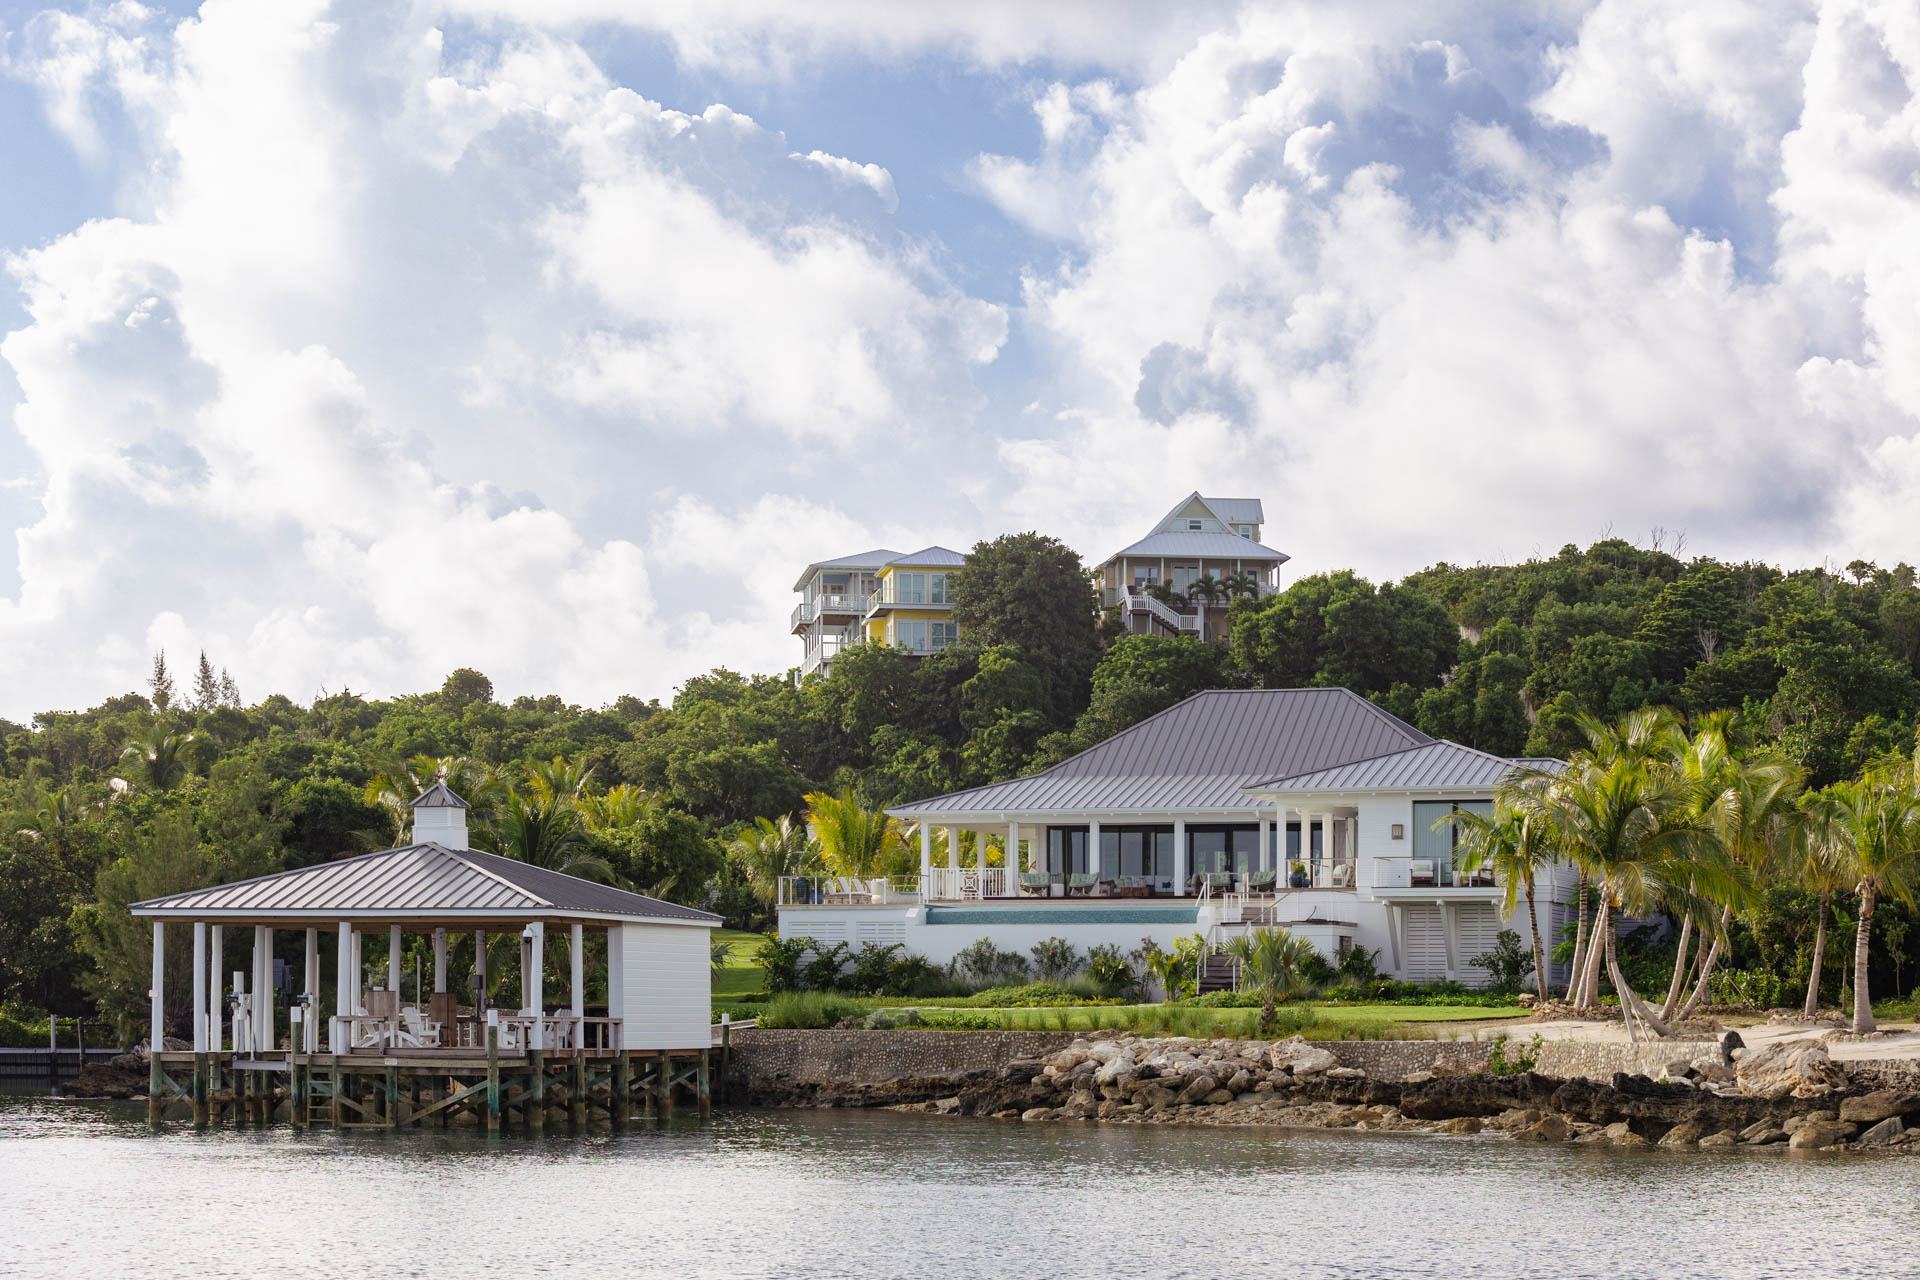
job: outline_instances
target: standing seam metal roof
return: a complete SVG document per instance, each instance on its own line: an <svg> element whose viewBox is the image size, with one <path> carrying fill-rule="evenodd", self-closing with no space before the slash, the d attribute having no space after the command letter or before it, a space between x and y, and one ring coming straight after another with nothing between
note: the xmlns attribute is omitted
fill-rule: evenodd
<svg viewBox="0 0 1920 1280"><path fill-rule="evenodd" d="M388 912L485 911L538 913L556 910L640 918L719 922L719 916L476 850L455 850L433 843L421 843L227 884L174 894L133 904L134 915L159 911L254 912Z"/></svg>
<svg viewBox="0 0 1920 1280"><path fill-rule="evenodd" d="M1291 558L1287 554L1233 533L1222 532L1159 531L1113 554L1110 560L1119 556L1192 556L1213 559L1274 560L1283 562Z"/></svg>
<svg viewBox="0 0 1920 1280"><path fill-rule="evenodd" d="M1440 740L1394 753L1316 771L1277 777L1253 787L1258 792L1312 793L1317 792L1491 787L1526 764L1449 741Z"/></svg>
<svg viewBox="0 0 1920 1280"><path fill-rule="evenodd" d="M897 806L890 812L909 817L965 812L1061 812L1133 810L1166 811L1252 807L1247 788L1265 779L1322 769L1432 744L1434 740L1343 687L1302 689L1218 690L1200 692L1056 766L1026 777Z"/></svg>

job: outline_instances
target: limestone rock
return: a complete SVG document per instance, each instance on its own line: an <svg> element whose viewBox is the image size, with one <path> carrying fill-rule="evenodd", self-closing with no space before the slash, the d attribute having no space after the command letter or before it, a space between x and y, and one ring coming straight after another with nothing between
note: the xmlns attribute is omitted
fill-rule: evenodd
<svg viewBox="0 0 1920 1280"><path fill-rule="evenodd" d="M1276 1045L1271 1064L1277 1069L1289 1069L1296 1078L1320 1074L1330 1071L1338 1064L1332 1052L1309 1045L1288 1045L1284 1055Z"/></svg>
<svg viewBox="0 0 1920 1280"><path fill-rule="evenodd" d="M1468 1135L1480 1133L1483 1126L1479 1118L1468 1116L1462 1116L1446 1121L1435 1132L1451 1135Z"/></svg>
<svg viewBox="0 0 1920 1280"><path fill-rule="evenodd" d="M1877 1090L1868 1094L1844 1099L1840 1105L1837 1118L1844 1121L1871 1124L1920 1110L1920 1095L1890 1090Z"/></svg>
<svg viewBox="0 0 1920 1280"><path fill-rule="evenodd" d="M1178 1097L1182 1103L1194 1103L1204 1098L1218 1087L1217 1082L1210 1075L1200 1074L1191 1078Z"/></svg>
<svg viewBox="0 0 1920 1280"><path fill-rule="evenodd" d="M1330 1080L1350 1081L1367 1079L1367 1073L1362 1069L1350 1067L1333 1067L1326 1071L1325 1075Z"/></svg>
<svg viewBox="0 0 1920 1280"><path fill-rule="evenodd" d="M1037 1122L1053 1119L1055 1114L1052 1108L1041 1107L1035 1107L1020 1113L1020 1119L1024 1122Z"/></svg>
<svg viewBox="0 0 1920 1280"><path fill-rule="evenodd" d="M1094 1074L1094 1078L1097 1083L1104 1084L1120 1082L1123 1078L1131 1076L1136 1065L1132 1058L1123 1054L1114 1056L1104 1061Z"/></svg>
<svg viewBox="0 0 1920 1280"><path fill-rule="evenodd" d="M1726 1147L1735 1145L1740 1141L1738 1136L1733 1130L1724 1130L1701 1138L1698 1145L1703 1148L1709 1148Z"/></svg>
<svg viewBox="0 0 1920 1280"><path fill-rule="evenodd" d="M1864 1147L1886 1145L1891 1143L1905 1132L1904 1124L1898 1115L1892 1115L1881 1120L1859 1135L1855 1142L1856 1146Z"/></svg>
<svg viewBox="0 0 1920 1280"><path fill-rule="evenodd" d="M1743 1139L1748 1145L1757 1146L1763 1146L1772 1145L1788 1141L1790 1136L1785 1130L1777 1127L1762 1128L1751 1136Z"/></svg>
<svg viewBox="0 0 1920 1280"><path fill-rule="evenodd" d="M1566 1121L1555 1115L1545 1115L1533 1123L1517 1130L1512 1135L1515 1140L1546 1142L1558 1142L1565 1141L1572 1136L1572 1129Z"/></svg>
<svg viewBox="0 0 1920 1280"><path fill-rule="evenodd" d="M1834 1120L1810 1120L1798 1127L1789 1140L1789 1147L1793 1149L1820 1149L1838 1144L1852 1137L1856 1131L1855 1125Z"/></svg>
<svg viewBox="0 0 1920 1280"><path fill-rule="evenodd" d="M1699 1127L1686 1123L1676 1125L1661 1138L1658 1145L1664 1147L1697 1146L1702 1136Z"/></svg>
<svg viewBox="0 0 1920 1280"><path fill-rule="evenodd" d="M1253 1078L1250 1072L1243 1068L1234 1072L1223 1087L1232 1093L1237 1094L1245 1091L1251 1086Z"/></svg>
<svg viewBox="0 0 1920 1280"><path fill-rule="evenodd" d="M1235 1094L1224 1088L1215 1088L1199 1100L1206 1105L1220 1105L1232 1102Z"/></svg>
<svg viewBox="0 0 1920 1280"><path fill-rule="evenodd" d="M1781 1042L1756 1049L1736 1050L1736 1080L1742 1092L1759 1098L1776 1099L1790 1096L1805 1098L1822 1096L1848 1084L1845 1069L1834 1063L1823 1043L1804 1039Z"/></svg>

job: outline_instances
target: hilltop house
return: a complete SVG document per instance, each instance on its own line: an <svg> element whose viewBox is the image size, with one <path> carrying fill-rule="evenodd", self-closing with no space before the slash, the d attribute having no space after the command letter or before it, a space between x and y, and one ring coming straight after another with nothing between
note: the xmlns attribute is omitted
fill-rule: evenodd
<svg viewBox="0 0 1920 1280"><path fill-rule="evenodd" d="M802 676L825 671L839 651L864 636L867 608L876 591L879 571L900 554L889 549L877 549L808 565L794 585L803 598L791 614L790 631L804 640L804 656L800 671Z"/></svg>
<svg viewBox="0 0 1920 1280"><path fill-rule="evenodd" d="M965 564L963 554L944 547L931 546L909 554L880 549L808 565L794 586L804 596L791 615L791 630L806 644L800 675L826 671L840 651L853 644L868 643L899 646L918 656L940 651L957 642L958 626L952 619L951 577Z"/></svg>
<svg viewBox="0 0 1920 1280"><path fill-rule="evenodd" d="M917 801L890 811L918 828L919 875L892 879L793 878L781 885L779 934L860 944L895 942L942 964L981 937L1021 954L1048 936L1133 950L1147 937L1163 948L1196 931L1215 942L1246 928L1280 925L1307 938L1331 960L1358 944L1378 951L1381 971L1407 980L1486 980L1471 960L1492 947L1502 926L1527 933L1526 920L1503 917L1504 886L1493 875L1460 870L1450 812L1487 807L1501 778L1528 764L1430 737L1346 689L1316 688L1204 691L1053 767L1022 778ZM1573 912L1573 874L1565 868L1543 872L1535 887L1544 935Z"/></svg>
<svg viewBox="0 0 1920 1280"><path fill-rule="evenodd" d="M1235 596L1265 596L1277 590L1277 569L1290 557L1260 543L1263 509L1260 499L1203 497L1196 491L1175 505L1146 537L1113 554L1099 568L1104 607L1120 609L1125 626L1131 632L1167 635L1191 634L1210 639L1223 639L1227 606ZM1194 594L1195 584L1204 580L1221 592L1213 598Z"/></svg>

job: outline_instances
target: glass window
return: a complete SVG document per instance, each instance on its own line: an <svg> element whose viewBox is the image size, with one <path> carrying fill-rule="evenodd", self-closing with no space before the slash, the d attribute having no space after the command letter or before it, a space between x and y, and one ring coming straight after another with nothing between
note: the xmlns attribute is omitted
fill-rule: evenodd
<svg viewBox="0 0 1920 1280"><path fill-rule="evenodd" d="M943 573L928 574L928 590L927 603L942 604L950 603L949 592L949 581L950 575Z"/></svg>
<svg viewBox="0 0 1920 1280"><path fill-rule="evenodd" d="M1489 801L1439 802L1420 801L1413 804L1413 840L1412 859L1432 861L1435 869L1435 883L1442 886L1451 886L1457 883L1455 851L1458 843L1459 830L1452 822L1443 821L1455 811L1490 813L1492 806Z"/></svg>
<svg viewBox="0 0 1920 1280"><path fill-rule="evenodd" d="M927 630L928 624L923 621L896 621L894 625L895 635L895 643L900 646L918 652L926 652L928 641Z"/></svg>
<svg viewBox="0 0 1920 1280"><path fill-rule="evenodd" d="M926 598L926 583L927 575L923 573L894 573L894 603L907 604L925 603Z"/></svg>
<svg viewBox="0 0 1920 1280"><path fill-rule="evenodd" d="M1196 874L1226 870L1223 861L1227 847L1227 833L1223 830L1195 830L1189 829L1189 838L1192 872Z"/></svg>
<svg viewBox="0 0 1920 1280"><path fill-rule="evenodd" d="M1235 527L1237 532L1242 538L1251 540L1253 536L1253 530L1251 525L1240 525Z"/></svg>
<svg viewBox="0 0 1920 1280"><path fill-rule="evenodd" d="M1187 530L1196 532L1204 530L1204 521L1201 519L1187 519L1186 524Z"/></svg>
<svg viewBox="0 0 1920 1280"><path fill-rule="evenodd" d="M1086 872L1088 831L1084 828L1049 827L1048 831L1047 852L1047 871L1053 874L1077 874Z"/></svg>
<svg viewBox="0 0 1920 1280"><path fill-rule="evenodd" d="M1259 834L1257 828L1236 828L1230 832L1232 871L1243 875L1260 869L1258 865L1259 847Z"/></svg>
<svg viewBox="0 0 1920 1280"><path fill-rule="evenodd" d="M934 651L940 651L957 644L958 632L958 625L951 622L936 622L930 624L929 637L930 648Z"/></svg>

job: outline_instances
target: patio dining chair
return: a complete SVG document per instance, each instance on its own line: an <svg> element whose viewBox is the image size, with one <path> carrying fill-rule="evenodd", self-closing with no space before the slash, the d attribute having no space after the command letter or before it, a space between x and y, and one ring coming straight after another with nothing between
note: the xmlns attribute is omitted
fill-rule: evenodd
<svg viewBox="0 0 1920 1280"><path fill-rule="evenodd" d="M1068 883L1068 889L1070 894L1078 896L1087 896L1091 894L1093 888L1097 881L1096 875L1092 873L1075 873L1070 876Z"/></svg>

